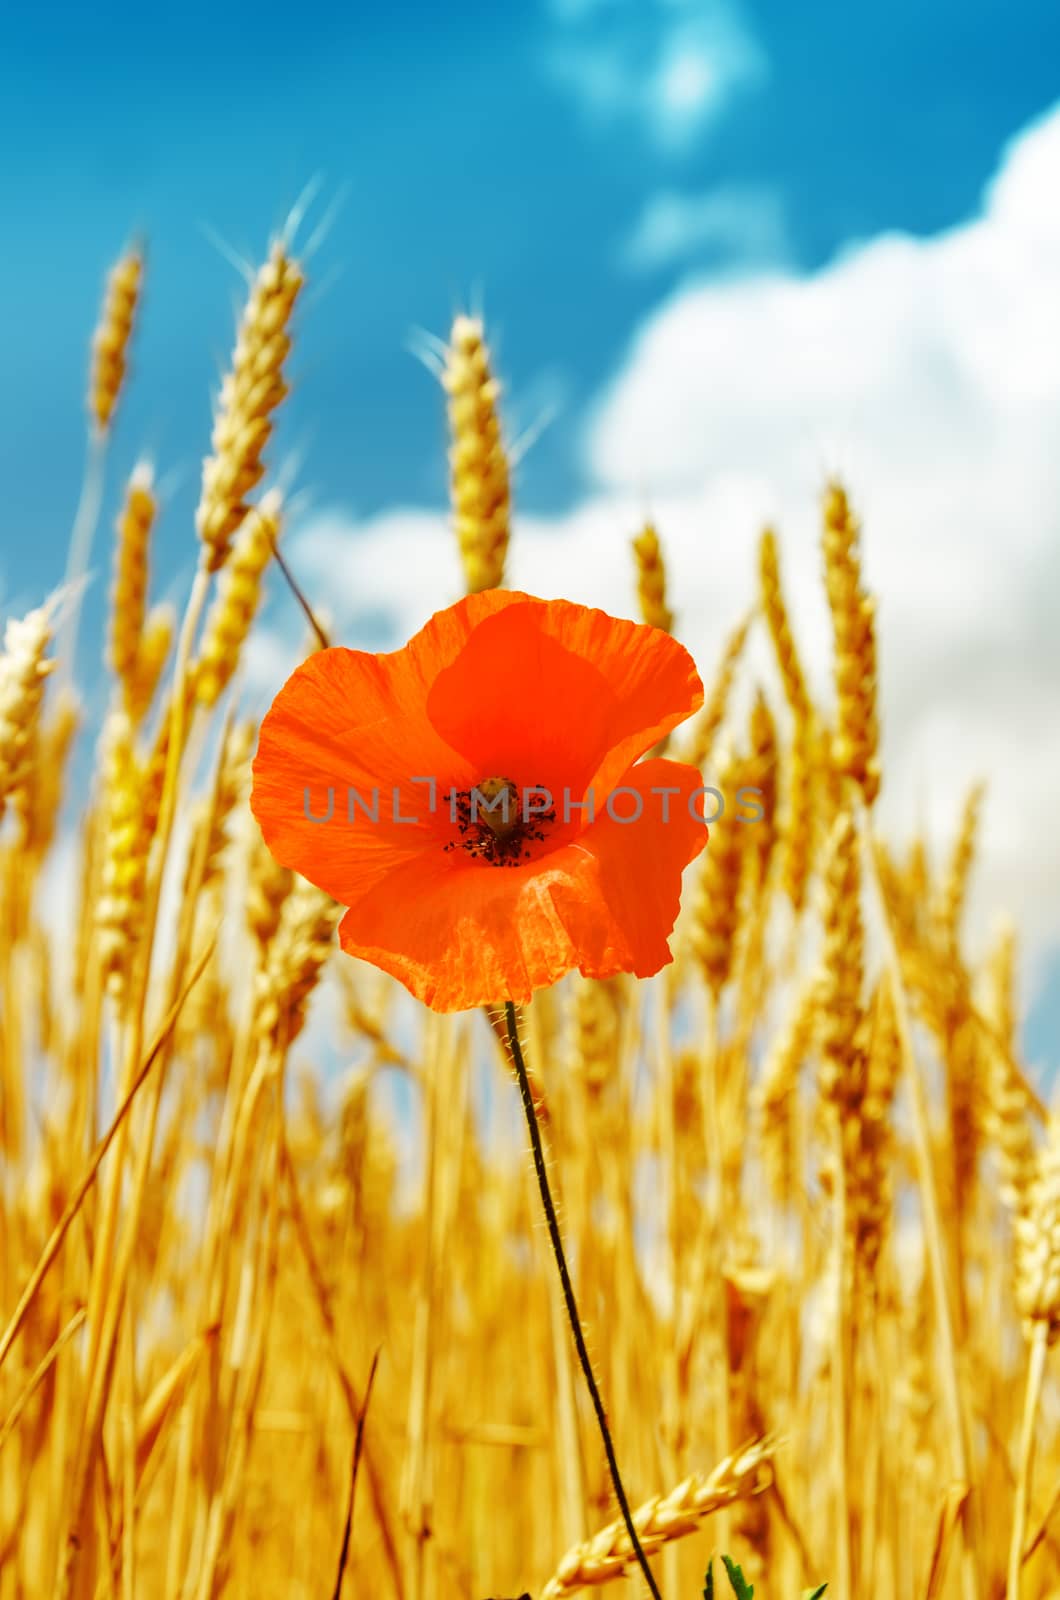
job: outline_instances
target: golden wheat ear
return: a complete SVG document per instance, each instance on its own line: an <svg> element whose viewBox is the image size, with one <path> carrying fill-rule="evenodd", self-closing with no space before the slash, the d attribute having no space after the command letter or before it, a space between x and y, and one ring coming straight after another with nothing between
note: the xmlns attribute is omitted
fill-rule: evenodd
<svg viewBox="0 0 1060 1600"><path fill-rule="evenodd" d="M148 460L141 460L134 468L127 485L123 505L116 526L117 538L108 655L111 668L127 693L134 676L142 641L148 590L148 565L150 537L157 513L153 466Z"/></svg>
<svg viewBox="0 0 1060 1600"><path fill-rule="evenodd" d="M502 435L498 405L501 387L493 374L482 322L477 318L460 315L453 322L449 344L445 349L442 383L449 398L451 493L456 535L469 593L503 587L510 534L511 496L509 466Z"/></svg>
<svg viewBox="0 0 1060 1600"><path fill-rule="evenodd" d="M838 774L855 781L869 807L876 800L880 784L878 744L875 601L862 587L859 526L843 486L834 480L827 486L823 506L823 546L826 588L834 629L834 661L837 703L837 725L832 748L832 760Z"/></svg>
<svg viewBox="0 0 1060 1600"><path fill-rule="evenodd" d="M289 323L304 280L299 264L289 257L282 242L277 242L255 277L239 326L231 367L223 381L212 437L212 453L204 462L201 494L196 521L207 571L216 572L224 565L232 539L249 513L247 497L264 475L263 453L272 433L274 412L289 392L283 372L291 346Z"/></svg>
<svg viewBox="0 0 1060 1600"><path fill-rule="evenodd" d="M114 265L108 276L101 316L92 340L92 360L88 396L88 414L93 427L102 435L111 427L126 375L128 349L141 296L145 262L145 247L138 241Z"/></svg>
<svg viewBox="0 0 1060 1600"><path fill-rule="evenodd" d="M75 603L82 585L66 585L21 619L12 618L7 621L0 651L0 821L7 801L22 790L28 778L33 757L36 730L44 697L46 680L56 665L47 653L65 608Z"/></svg>
<svg viewBox="0 0 1060 1600"><path fill-rule="evenodd" d="M283 499L279 489L272 489L249 512L236 535L229 557L220 574L216 597L206 618L200 651L190 670L199 703L211 709L231 682L260 604L264 573L276 549L283 525Z"/></svg>
<svg viewBox="0 0 1060 1600"><path fill-rule="evenodd" d="M651 521L645 523L640 534L631 541L636 564L638 599L643 622L669 633L673 630L674 616L667 604L667 574L664 556L658 533Z"/></svg>

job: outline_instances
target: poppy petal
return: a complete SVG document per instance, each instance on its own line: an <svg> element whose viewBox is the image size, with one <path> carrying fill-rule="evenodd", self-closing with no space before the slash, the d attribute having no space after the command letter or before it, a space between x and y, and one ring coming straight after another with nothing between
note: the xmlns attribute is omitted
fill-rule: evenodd
<svg viewBox="0 0 1060 1600"><path fill-rule="evenodd" d="M361 897L397 866L424 853L433 838L429 786L412 783L412 778L432 776L439 768L460 770L461 761L424 722L422 700L410 678L407 661L333 648L309 658L280 691L262 725L253 770L252 809L272 855L346 905ZM396 821L396 817L415 817L417 822Z"/></svg>
<svg viewBox="0 0 1060 1600"><path fill-rule="evenodd" d="M603 978L627 971L644 978L653 975L671 960L668 942L679 912L682 872L707 844L708 830L703 820L702 778L699 770L681 762L656 758L638 762L607 787L605 812L559 853L570 861L570 871L552 891L552 899L579 954L578 966L585 976ZM643 813L637 817L637 797L643 802Z"/></svg>
<svg viewBox="0 0 1060 1600"><path fill-rule="evenodd" d="M430 810L431 786L412 780L434 777L436 806L450 783L463 788L479 777L430 725L425 709L430 683L461 651L480 620L526 597L494 590L465 600L435 615L404 648L386 655L335 648L314 653L294 671L275 699L262 724L253 770L252 809L273 856L346 905L360 898L397 866L435 847L442 823Z"/></svg>
<svg viewBox="0 0 1060 1600"><path fill-rule="evenodd" d="M349 910L339 929L340 944L350 954L370 961L399 978L419 999L438 1011L454 1011L508 999L525 1004L535 989L553 983L575 966L595 978L626 972L648 977L670 961L668 942L679 906L682 870L707 841L701 803L693 798L702 781L697 770L678 762L651 759L622 773L624 785L640 795L644 807L637 821L625 823L605 813L569 843L523 867L509 870L444 856L429 873L422 860L403 863ZM666 803L653 789L670 789Z"/></svg>
<svg viewBox="0 0 1060 1600"><path fill-rule="evenodd" d="M607 789L633 761L702 705L702 686L693 661L683 646L662 631L564 601L524 599L483 620L431 689L426 710L438 734L484 775L505 775L520 783L545 783L557 794L563 786L580 795L598 773L603 803Z"/></svg>

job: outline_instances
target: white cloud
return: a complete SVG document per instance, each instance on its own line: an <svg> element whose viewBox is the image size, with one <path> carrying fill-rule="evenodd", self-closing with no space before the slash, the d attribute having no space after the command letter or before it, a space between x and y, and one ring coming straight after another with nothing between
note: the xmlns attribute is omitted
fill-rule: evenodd
<svg viewBox="0 0 1060 1600"><path fill-rule="evenodd" d="M649 199L620 253L620 264L632 271L651 271L704 258L729 269L747 268L749 264L781 262L788 254L786 222L781 198L775 191L760 187L732 185L693 195L666 190Z"/></svg>
<svg viewBox="0 0 1060 1600"><path fill-rule="evenodd" d="M818 688L827 695L829 626L821 589L817 507L825 472L841 470L863 519L866 577L879 599L885 768L882 820L899 835L923 825L936 843L950 839L967 785L979 775L990 781L973 924L989 928L989 909L1010 906L1038 955L1060 942L1060 744L1054 735L1060 695L1060 632L1054 623L1060 586L1060 300L1060 212L1060 107L1010 146L979 218L930 239L885 236L859 246L811 276L780 270L731 283L688 282L640 328L585 430L585 464L593 489L567 516L517 520L509 581L545 596L561 593L630 616L633 606L628 537L649 509L666 543L682 636L709 675L726 631L753 594L754 549L763 518L777 519L796 631ZM357 526L339 512L320 517L298 543L298 566L309 589L325 587L346 638L367 643L357 618L369 617L396 643L460 593L460 573L444 513L398 510ZM755 669L770 667L760 641Z"/></svg>
<svg viewBox="0 0 1060 1600"><path fill-rule="evenodd" d="M1060 314L1055 289L1060 262L1060 221L1049 200L1060 182L1060 113L1054 113L1012 146L978 219L925 242L892 235L866 243L811 278L782 273L720 286L686 284L639 332L621 374L604 395L587 436L586 464L602 491L661 490L690 496L734 477L771 491L781 512L787 560L800 586L807 649L824 681L828 631L817 587L816 497L823 471L837 467L847 476L865 520L867 574L879 597L891 807L912 823L922 803L933 835L951 827L962 789L978 773L990 780L983 879L991 899L1014 901L1040 941L1059 932L1060 852L1050 820L1060 809L1060 748L1044 735L1060 702L1060 641L1050 623L1060 585L1060 395ZM715 576L728 589L734 549L746 571L754 528L746 519L728 525L730 546L709 557Z"/></svg>
<svg viewBox="0 0 1060 1600"><path fill-rule="evenodd" d="M765 57L733 0L552 0L556 31L547 57L552 73L574 93L591 118L606 123L625 118L638 122L658 146L673 153L682 150L716 119L736 92L761 82L766 74Z"/></svg>

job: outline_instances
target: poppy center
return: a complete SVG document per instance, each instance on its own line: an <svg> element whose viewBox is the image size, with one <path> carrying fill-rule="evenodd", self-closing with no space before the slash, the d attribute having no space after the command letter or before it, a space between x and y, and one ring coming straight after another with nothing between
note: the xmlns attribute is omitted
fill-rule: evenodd
<svg viewBox="0 0 1060 1600"><path fill-rule="evenodd" d="M472 789L453 793L451 803L451 817L459 830L460 838L445 844L445 851L460 849L493 865L514 866L530 858L530 842L545 840L545 826L555 821L555 808L543 809L540 797L548 792L536 786L524 794L513 780L502 775L481 779Z"/></svg>

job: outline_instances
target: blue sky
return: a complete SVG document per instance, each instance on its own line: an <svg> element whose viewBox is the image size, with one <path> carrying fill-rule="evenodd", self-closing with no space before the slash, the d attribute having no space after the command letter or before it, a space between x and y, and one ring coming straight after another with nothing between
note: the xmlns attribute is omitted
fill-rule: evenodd
<svg viewBox="0 0 1060 1600"><path fill-rule="evenodd" d="M644 336L694 283L723 286L767 268L798 282L830 284L833 264L890 235L933 242L977 215L1006 147L1060 97L1060 12L1050 0L970 7L952 0L854 9L834 2L722 4L715 0L579 0L333 7L228 9L194 3L180 7L9 8L0 27L0 205L6 243L0 261L7 383L0 390L0 601L22 610L60 579L81 470L86 352L105 270L135 229L148 236L149 280L133 371L110 456L107 524L123 477L144 448L172 487L161 533L161 588L184 581L195 558L192 519L213 394L230 349L241 281L201 229L205 222L252 261L312 175L324 180L307 232L338 193L346 200L311 265L293 369L295 391L279 449L297 456L297 485L317 507L367 528L397 508L441 508L445 495L444 416L438 386L404 348L413 326L444 334L452 314L480 293L498 345L513 427L532 424L548 405L559 412L519 470L518 503L525 514L565 526L607 477L591 432ZM108 554L101 535L85 627L86 654L104 613ZM1060 1039L1060 1017L1038 1003L1035 1041ZM668 492L646 464L640 481ZM762 389L765 427L773 398Z"/></svg>
<svg viewBox="0 0 1060 1600"><path fill-rule="evenodd" d="M412 324L443 332L453 308L479 288L501 332L505 374L532 421L535 400L563 399L563 416L538 445L521 485L525 505L546 510L578 492L577 412L617 360L634 327L687 263L631 275L615 262L645 203L661 188L693 193L737 185L776 192L795 262L813 268L849 241L893 228L928 234L970 211L1003 143L1060 91L1060 12L1047 0L969 7L954 0L859 9L831 2L747 5L734 15L761 58L761 71L734 87L729 105L675 148L655 140L633 112L595 110L555 65L555 57L614 38L650 52L676 9L654 0L611 0L584 7L493 3L312 6L302 28L289 7L225 8L194 3L177 7L8 8L0 57L0 114L7 159L0 182L7 247L0 262L8 369L19 376L0 401L10 412L1 431L7 583L18 592L49 582L77 491L86 334L94 321L102 274L133 228L146 232L151 252L149 293L135 360L140 381L126 406L115 454L117 468L148 441L164 466L186 469L185 492L173 502L173 525L191 507L209 420L208 397L229 349L236 278L198 228L205 221L252 259L307 179L323 173L326 197L350 185L344 208L313 265L332 285L305 316L297 371L304 410L289 432L305 450L302 483L362 510L437 493L444 484L438 393L403 348Z"/></svg>

